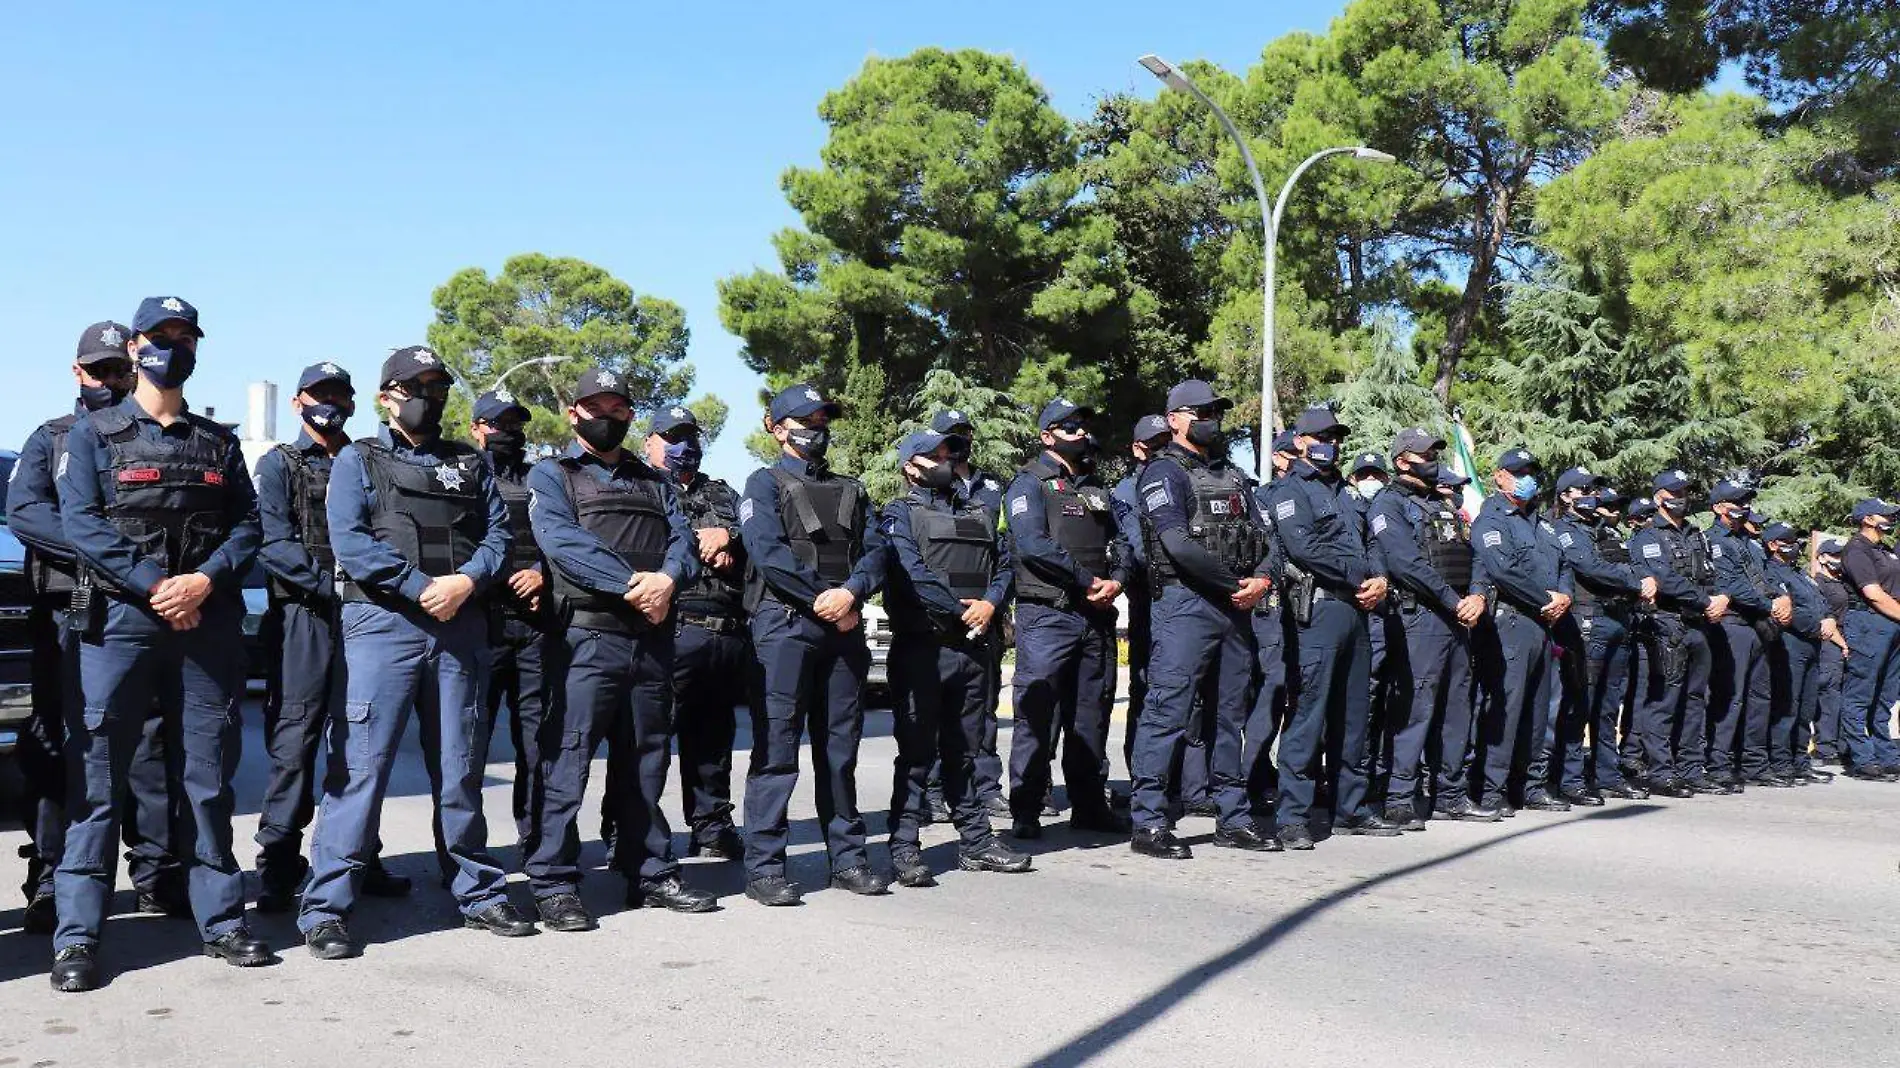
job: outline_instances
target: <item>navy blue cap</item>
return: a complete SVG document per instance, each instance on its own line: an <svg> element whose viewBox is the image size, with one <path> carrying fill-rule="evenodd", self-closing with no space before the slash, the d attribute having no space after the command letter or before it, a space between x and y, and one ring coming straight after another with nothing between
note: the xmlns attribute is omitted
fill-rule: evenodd
<svg viewBox="0 0 1900 1068"><path fill-rule="evenodd" d="M1750 507L1746 512L1744 518L1745 523L1757 526L1762 526L1770 522L1770 517L1765 514Z"/></svg>
<svg viewBox="0 0 1900 1068"><path fill-rule="evenodd" d="M305 367L299 378L296 391L301 393L319 384L327 382L337 382L346 388L354 389L348 372L337 363L326 361Z"/></svg>
<svg viewBox="0 0 1900 1068"><path fill-rule="evenodd" d="M1757 491L1753 488L1743 484L1727 480L1717 482L1710 495L1711 503L1729 503L1744 504L1755 499Z"/></svg>
<svg viewBox="0 0 1900 1068"><path fill-rule="evenodd" d="M1143 442L1151 441L1157 437L1171 437L1172 432L1164 416L1151 414L1143 416L1135 423L1132 440Z"/></svg>
<svg viewBox="0 0 1900 1068"><path fill-rule="evenodd" d="M437 355L425 346L407 346L395 350L387 357L382 366L379 381L384 386L413 379L429 371L440 371L453 377Z"/></svg>
<svg viewBox="0 0 1900 1068"><path fill-rule="evenodd" d="M1541 466L1537 460L1529 451L1522 448L1513 448L1505 451L1499 456L1496 467L1515 475L1541 470Z"/></svg>
<svg viewBox="0 0 1900 1068"><path fill-rule="evenodd" d="M1395 436L1390 450L1394 456L1407 452L1420 454L1444 448L1447 444L1444 439L1424 427L1413 427L1400 430Z"/></svg>
<svg viewBox="0 0 1900 1068"><path fill-rule="evenodd" d="M1347 472L1350 476L1366 470L1376 470L1382 473L1390 473L1385 459L1381 454L1375 451L1370 451L1357 454Z"/></svg>
<svg viewBox="0 0 1900 1068"><path fill-rule="evenodd" d="M823 410L836 419L841 413L841 407L835 401L827 400L816 387L809 383L798 383L779 392L772 400L769 407L770 420L776 423L791 418L804 418Z"/></svg>
<svg viewBox="0 0 1900 1068"><path fill-rule="evenodd" d="M1170 412L1185 409L1213 406L1219 408L1232 408L1233 402L1229 399L1218 395L1211 385L1200 379L1189 379L1176 384L1167 395L1166 410Z"/></svg>
<svg viewBox="0 0 1900 1068"><path fill-rule="evenodd" d="M1798 533L1793 526L1784 522L1776 522L1764 528L1761 534L1763 542L1792 542L1798 540Z"/></svg>
<svg viewBox="0 0 1900 1068"><path fill-rule="evenodd" d="M1596 495L1599 501L1599 508L1619 509L1629 502L1629 497L1606 482L1599 484Z"/></svg>
<svg viewBox="0 0 1900 1068"><path fill-rule="evenodd" d="M1592 472L1586 467L1581 465L1567 470L1560 475L1555 485L1556 491L1560 494L1571 489L1590 490L1608 483L1604 476Z"/></svg>
<svg viewBox="0 0 1900 1068"><path fill-rule="evenodd" d="M1350 433L1350 426L1339 421L1331 406L1316 404L1305 408L1296 419L1293 429L1296 434L1304 436L1314 436L1331 433L1335 433L1342 436Z"/></svg>
<svg viewBox="0 0 1900 1068"><path fill-rule="evenodd" d="M608 368L593 368L582 374L577 381L573 395L576 401L603 394L611 394L620 396L625 399L631 399L627 391L628 385L626 377Z"/></svg>
<svg viewBox="0 0 1900 1068"><path fill-rule="evenodd" d="M84 366L105 359L129 359L125 346L132 334L128 328L114 321L102 321L88 326L79 338L75 361Z"/></svg>
<svg viewBox="0 0 1900 1068"><path fill-rule="evenodd" d="M1846 542L1840 538L1828 537L1821 540L1817 546L1817 554L1839 556L1844 550Z"/></svg>
<svg viewBox="0 0 1900 1068"><path fill-rule="evenodd" d="M131 325L136 334L145 334L161 323L175 319L186 322L196 337L203 337L204 333L198 324L198 311L193 305L175 296L145 298L140 304Z"/></svg>
<svg viewBox="0 0 1900 1068"><path fill-rule="evenodd" d="M1860 500L1852 509L1852 519L1857 525L1870 517L1892 517L1900 513L1900 505L1891 504L1878 498Z"/></svg>
<svg viewBox="0 0 1900 1068"><path fill-rule="evenodd" d="M898 444L898 461L901 466L917 456L931 454L948 438L953 436L930 431L919 430L905 436Z"/></svg>
<svg viewBox="0 0 1900 1068"><path fill-rule="evenodd" d="M1046 430L1059 423L1072 418L1086 419L1094 414L1093 409L1085 405L1079 405L1060 395L1047 404L1039 415L1038 422L1039 429Z"/></svg>
<svg viewBox="0 0 1900 1068"><path fill-rule="evenodd" d="M1293 455L1298 455L1300 451L1294 431L1290 430L1284 430L1274 436L1271 445L1272 452Z"/></svg>
<svg viewBox="0 0 1900 1068"><path fill-rule="evenodd" d="M970 415L963 410L954 408L938 412L931 418L929 430L938 434L948 434L961 427L966 427L974 431L974 422Z"/></svg>
<svg viewBox="0 0 1900 1068"><path fill-rule="evenodd" d="M504 389L485 392L478 397L472 409L473 419L492 423L511 411L518 413L520 418L524 420L531 418L530 410L518 401L512 393Z"/></svg>
<svg viewBox="0 0 1900 1068"><path fill-rule="evenodd" d="M1455 488L1465 486L1471 482L1470 477L1446 467L1441 467L1438 474L1437 483L1440 486Z"/></svg>
<svg viewBox="0 0 1900 1068"><path fill-rule="evenodd" d="M1628 510L1628 518L1634 521L1644 520L1654 515L1657 509L1653 499L1646 497L1633 499Z"/></svg>
<svg viewBox="0 0 1900 1068"><path fill-rule="evenodd" d="M1686 492L1692 486L1692 481L1687 473L1679 469L1668 469L1656 475L1653 481L1653 489L1678 494Z"/></svg>
<svg viewBox="0 0 1900 1068"><path fill-rule="evenodd" d="M650 433L665 434L681 428L689 428L695 431L701 430L691 409L678 405L672 405L655 412L649 429Z"/></svg>

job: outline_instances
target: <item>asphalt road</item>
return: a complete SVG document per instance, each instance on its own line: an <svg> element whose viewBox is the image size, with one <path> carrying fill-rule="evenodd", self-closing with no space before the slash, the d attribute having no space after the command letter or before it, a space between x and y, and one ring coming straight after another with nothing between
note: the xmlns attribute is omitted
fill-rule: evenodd
<svg viewBox="0 0 1900 1068"><path fill-rule="evenodd" d="M867 900L827 889L807 792L797 799L793 874L814 891L803 909L769 910L742 899L736 865L690 863L689 877L726 895L716 915L620 911L617 877L592 877L584 896L604 918L602 930L507 941L459 929L448 895L434 886L425 779L413 758L402 765L382 827L392 867L425 881L409 903L367 902L353 925L369 952L353 962L319 963L298 948L288 919L255 918L255 926L286 951L276 967L244 972L200 957L190 923L128 916L108 924L104 957L112 982L92 995L56 995L46 986L47 944L19 932L17 830L0 833L0 1067L104 1066L519 1065L1242 1065L1279 1064L1680 1066L1891 1065L1900 1057L1900 846L1893 829L1900 787L1852 783L1519 818L1495 825L1441 825L1397 840L1337 839L1308 854L1234 855L1205 845L1211 820L1184 823L1198 856L1177 865L1132 856L1124 844L1053 829L1028 876L947 873L940 887ZM871 827L880 831L893 746L878 714L859 771ZM506 813L510 767L498 752L487 796L490 813ZM262 748L251 734L239 798L255 804ZM930 829L931 858L953 867L952 834ZM493 838L513 865L512 831L498 823ZM247 805L239 831L244 859L256 818Z"/></svg>

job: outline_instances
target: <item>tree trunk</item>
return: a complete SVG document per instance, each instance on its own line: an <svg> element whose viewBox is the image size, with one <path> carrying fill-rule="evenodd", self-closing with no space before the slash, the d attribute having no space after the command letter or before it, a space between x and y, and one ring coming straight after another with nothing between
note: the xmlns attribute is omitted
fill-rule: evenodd
<svg viewBox="0 0 1900 1068"><path fill-rule="evenodd" d="M1451 391L1461 357L1482 312L1491 277L1503 242L1508 232L1512 207L1521 179L1493 189L1489 202L1482 207L1475 221L1478 236L1462 296L1448 323L1446 336L1439 350L1434 391L1442 403L1449 407L1451 403Z"/></svg>

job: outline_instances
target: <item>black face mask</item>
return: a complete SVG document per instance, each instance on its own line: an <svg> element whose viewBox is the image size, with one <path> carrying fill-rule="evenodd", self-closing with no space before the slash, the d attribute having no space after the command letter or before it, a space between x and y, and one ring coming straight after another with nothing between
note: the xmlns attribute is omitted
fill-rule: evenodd
<svg viewBox="0 0 1900 1068"><path fill-rule="evenodd" d="M955 480L955 474L950 464L946 462L939 462L934 466L920 470L917 480L918 485L926 489L939 490L949 488Z"/></svg>
<svg viewBox="0 0 1900 1068"><path fill-rule="evenodd" d="M1824 559L1820 561L1820 569L1825 573L1831 576L1839 575L1841 564L1838 559L1830 560Z"/></svg>
<svg viewBox="0 0 1900 1068"><path fill-rule="evenodd" d="M587 447L596 452L608 452L620 446L629 431L630 421L605 417L593 417L580 420L574 426L578 437Z"/></svg>
<svg viewBox="0 0 1900 1068"><path fill-rule="evenodd" d="M822 460L826 455L830 441L828 428L802 429L788 429L788 442L798 455L807 461L814 462Z"/></svg>
<svg viewBox="0 0 1900 1068"><path fill-rule="evenodd" d="M524 454L526 442L525 432L490 429L486 434L484 441L484 449L504 461L518 460Z"/></svg>
<svg viewBox="0 0 1900 1068"><path fill-rule="evenodd" d="M1090 439L1086 436L1076 439L1067 439L1053 434L1049 449L1056 455L1073 464L1087 457L1092 450Z"/></svg>
<svg viewBox="0 0 1900 1068"><path fill-rule="evenodd" d="M1441 467L1437 461L1420 461L1411 463L1404 468L1404 473L1409 477L1416 480L1429 488L1435 487Z"/></svg>
<svg viewBox="0 0 1900 1068"><path fill-rule="evenodd" d="M1338 443L1323 441L1315 441L1307 447L1305 457L1309 463L1321 470L1330 472L1336 467L1339 451Z"/></svg>
<svg viewBox="0 0 1900 1068"><path fill-rule="evenodd" d="M1686 498L1670 498L1660 503L1661 509L1674 519L1679 520L1686 516L1688 509L1688 502Z"/></svg>
<svg viewBox="0 0 1900 1068"><path fill-rule="evenodd" d="M80 404L88 411L97 411L118 403L123 399L126 391L107 386L85 386L80 388L79 395Z"/></svg>
<svg viewBox="0 0 1900 1068"><path fill-rule="evenodd" d="M348 407L334 403L325 402L308 405L302 411L303 420L310 426L322 434L334 434L340 431L352 412Z"/></svg>
<svg viewBox="0 0 1900 1068"><path fill-rule="evenodd" d="M432 437L440 434L442 417L447 398L409 397L398 402L398 409L394 417L395 422L407 433L413 437Z"/></svg>
<svg viewBox="0 0 1900 1068"><path fill-rule="evenodd" d="M1196 419L1190 423L1186 436L1188 443L1204 450L1211 449L1224 442L1220 419Z"/></svg>

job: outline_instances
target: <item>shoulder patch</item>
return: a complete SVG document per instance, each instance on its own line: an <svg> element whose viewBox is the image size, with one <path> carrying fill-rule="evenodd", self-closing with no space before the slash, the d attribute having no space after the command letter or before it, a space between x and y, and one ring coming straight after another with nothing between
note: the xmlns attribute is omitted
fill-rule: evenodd
<svg viewBox="0 0 1900 1068"><path fill-rule="evenodd" d="M741 523L749 522L753 516L754 506L754 501L750 498L745 498L741 500L738 511L739 518Z"/></svg>
<svg viewBox="0 0 1900 1068"><path fill-rule="evenodd" d="M1383 514L1378 514L1373 517L1371 524L1371 531L1376 535L1384 532L1387 526L1387 517Z"/></svg>
<svg viewBox="0 0 1900 1068"><path fill-rule="evenodd" d="M1538 526L1546 532L1554 534L1555 531L1551 524L1546 520L1540 520Z"/></svg>
<svg viewBox="0 0 1900 1068"><path fill-rule="evenodd" d="M1710 547L1712 557L1719 559L1724 557L1724 553L1722 544L1717 542L1711 542Z"/></svg>
<svg viewBox="0 0 1900 1068"><path fill-rule="evenodd" d="M999 484L994 478L986 477L981 482L982 488L988 491L994 491L1000 488Z"/></svg>
<svg viewBox="0 0 1900 1068"><path fill-rule="evenodd" d="M56 468L55 479L63 479L68 467L69 453L62 453L59 458ZM17 476L19 468L16 462L14 474Z"/></svg>
<svg viewBox="0 0 1900 1068"><path fill-rule="evenodd" d="M1502 541L1502 534L1498 531L1493 530L1484 532L1482 539L1482 543L1485 547L1492 548L1501 547Z"/></svg>
<svg viewBox="0 0 1900 1068"><path fill-rule="evenodd" d="M1641 554L1646 558L1655 559L1659 559L1663 556L1661 546L1653 541L1642 545Z"/></svg>
<svg viewBox="0 0 1900 1068"><path fill-rule="evenodd" d="M1574 540L1571 532L1565 531L1559 535L1559 543L1566 548L1574 547Z"/></svg>
<svg viewBox="0 0 1900 1068"><path fill-rule="evenodd" d="M1018 495L1011 498L1008 512L1012 516L1018 516L1026 514L1030 503L1025 495Z"/></svg>
<svg viewBox="0 0 1900 1068"><path fill-rule="evenodd" d="M1167 506L1172 503L1165 481L1157 481L1144 489L1143 494L1145 506L1151 511Z"/></svg>
<svg viewBox="0 0 1900 1068"><path fill-rule="evenodd" d="M1282 500L1274 506L1274 515L1277 520L1285 521L1294 518L1297 512L1297 504L1291 500Z"/></svg>

